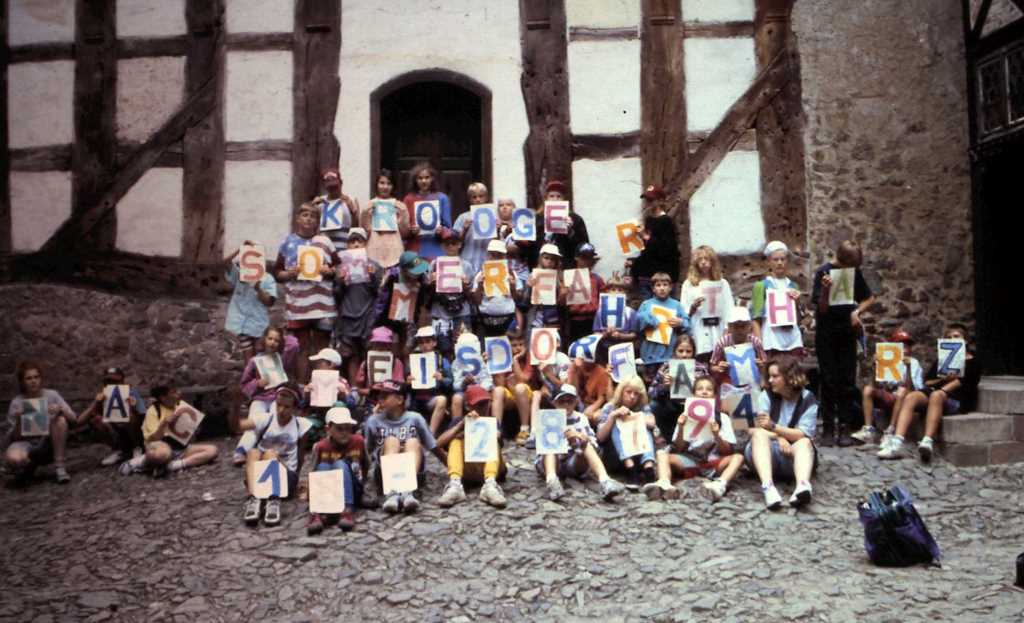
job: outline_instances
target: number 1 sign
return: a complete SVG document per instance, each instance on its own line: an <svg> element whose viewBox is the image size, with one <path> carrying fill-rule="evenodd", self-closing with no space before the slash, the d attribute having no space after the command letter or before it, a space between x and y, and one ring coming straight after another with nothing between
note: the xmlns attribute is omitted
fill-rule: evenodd
<svg viewBox="0 0 1024 623"><path fill-rule="evenodd" d="M258 499L267 499L271 497L284 498L288 496L288 484L287 471L283 464L276 460L264 460L255 462L254 469L256 479L251 486L251 494Z"/></svg>
<svg viewBox="0 0 1024 623"><path fill-rule="evenodd" d="M536 451L537 455L558 454L568 453L568 441L564 435L566 424L566 415L564 410L558 409L539 409L537 413L537 418L534 425L534 432L536 443Z"/></svg>
<svg viewBox="0 0 1024 623"><path fill-rule="evenodd" d="M498 455L497 420L493 417L467 417L465 421L465 437L466 447L465 462L476 463L484 463L498 461Z"/></svg>

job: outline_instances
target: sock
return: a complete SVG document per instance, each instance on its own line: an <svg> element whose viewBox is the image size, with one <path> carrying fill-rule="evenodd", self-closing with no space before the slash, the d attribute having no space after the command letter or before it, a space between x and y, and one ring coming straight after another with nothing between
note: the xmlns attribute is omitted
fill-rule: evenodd
<svg viewBox="0 0 1024 623"><path fill-rule="evenodd" d="M903 436L899 435L894 435L893 440L898 443L901 444L905 440Z"/></svg>
<svg viewBox="0 0 1024 623"><path fill-rule="evenodd" d="M766 491L774 487L773 481L766 481L768 482L763 482L761 486L762 490L762 491Z"/></svg>
<svg viewBox="0 0 1024 623"><path fill-rule="evenodd" d="M798 482L798 486L801 487L807 486L809 489L810 485L809 481L806 480L802 480Z"/></svg>
<svg viewBox="0 0 1024 623"><path fill-rule="evenodd" d="M168 470L172 472L183 470L185 468L184 459L177 459L172 461L168 465Z"/></svg>
<svg viewBox="0 0 1024 623"><path fill-rule="evenodd" d="M496 484L496 482L495 478L491 477L492 478L488 478L485 480L485 484Z"/></svg>
<svg viewBox="0 0 1024 623"><path fill-rule="evenodd" d="M527 425L521 425L520 430L521 432L525 432L529 433L529 426Z"/></svg>
<svg viewBox="0 0 1024 623"><path fill-rule="evenodd" d="M143 468L145 461L145 454L141 454L134 457L129 461L129 465L135 470L138 470Z"/></svg>
<svg viewBox="0 0 1024 623"><path fill-rule="evenodd" d="M885 429L885 433L890 435L894 435L895 433L895 426L891 425Z"/></svg>
<svg viewBox="0 0 1024 623"><path fill-rule="evenodd" d="M932 438L929 436L924 436L921 441L922 443L929 442L933 442Z"/></svg>
<svg viewBox="0 0 1024 623"><path fill-rule="evenodd" d="M450 483L456 483L461 484L461 477L454 476L450 477Z"/></svg>
<svg viewBox="0 0 1024 623"><path fill-rule="evenodd" d="M551 483L557 481L558 479L556 474L551 474L547 475L546 480L547 483Z"/></svg>

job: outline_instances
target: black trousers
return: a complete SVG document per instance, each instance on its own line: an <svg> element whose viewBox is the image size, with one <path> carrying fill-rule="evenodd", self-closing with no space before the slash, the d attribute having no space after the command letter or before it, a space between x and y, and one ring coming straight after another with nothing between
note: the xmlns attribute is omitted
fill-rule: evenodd
<svg viewBox="0 0 1024 623"><path fill-rule="evenodd" d="M850 327L836 327L825 324L819 325L815 338L820 378L819 393L820 411L825 428L831 428L835 420L852 428L859 428L858 424L862 419L859 409L859 393L856 386L857 356L857 335Z"/></svg>

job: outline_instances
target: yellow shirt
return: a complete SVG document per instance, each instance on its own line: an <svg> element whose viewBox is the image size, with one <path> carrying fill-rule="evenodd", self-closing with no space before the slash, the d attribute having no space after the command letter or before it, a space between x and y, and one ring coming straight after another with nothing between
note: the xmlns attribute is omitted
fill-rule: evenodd
<svg viewBox="0 0 1024 623"><path fill-rule="evenodd" d="M144 440L148 443L161 440L154 436L163 421L174 413L174 409L167 409L158 402L151 405L147 411L141 428Z"/></svg>

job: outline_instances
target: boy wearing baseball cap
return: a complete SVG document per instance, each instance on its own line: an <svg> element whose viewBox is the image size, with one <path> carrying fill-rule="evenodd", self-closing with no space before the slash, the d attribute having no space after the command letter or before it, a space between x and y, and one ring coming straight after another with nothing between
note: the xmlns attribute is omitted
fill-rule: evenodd
<svg viewBox="0 0 1024 623"><path fill-rule="evenodd" d="M447 449L447 467L450 480L438 502L440 507L449 507L466 500L463 484L463 480L473 483L484 483L478 496L482 501L496 508L505 508L506 499L496 479L504 478L506 470L500 444L500 425L498 429L499 442L498 459L485 463L468 463L464 462L465 428L466 418L459 418L437 441L439 447ZM491 415L491 393L480 385L472 385L465 390L465 402L469 409L466 417L487 417Z"/></svg>
<svg viewBox="0 0 1024 623"><path fill-rule="evenodd" d="M717 341L713 350L709 365L719 385L730 380L729 363L725 354L727 348L747 343L751 343L754 354L754 360L762 379L766 378L764 366L767 360L760 338L753 334L753 329L749 311L746 307L734 306L727 314L728 329Z"/></svg>
<svg viewBox="0 0 1024 623"><path fill-rule="evenodd" d="M499 291L489 297L485 291L484 284L486 275L483 270L477 273L474 278L472 295L478 311L477 322L482 329L484 337L496 337L505 335L516 316L516 300L523 286L507 261L507 245L500 240L491 240L488 244L486 251L486 260L505 262L509 294L505 295Z"/></svg>
<svg viewBox="0 0 1024 623"><path fill-rule="evenodd" d="M417 474L424 475L424 450L431 451L443 464L447 464L447 452L439 447L424 418L419 414L405 409L406 390L403 384L388 380L373 386L376 400L379 408L365 423L365 443L371 471L374 475L372 486L383 486L378 481L380 459L382 455L413 453ZM386 512L394 514L401 511L412 513L419 509L420 503L411 492L402 493L383 491L385 498L381 508Z"/></svg>
<svg viewBox="0 0 1024 623"><path fill-rule="evenodd" d="M596 263L600 258L594 246L587 241L578 245L575 251L575 268L589 270L590 299L585 303L570 305L568 307L569 320L568 325L568 338L570 343L593 333L593 325L595 316L598 309L600 294L604 287L604 280L593 270Z"/></svg>
<svg viewBox="0 0 1024 623"><path fill-rule="evenodd" d="M307 534L314 535L322 531L326 519L328 524L335 520L339 528L345 531L351 531L355 525L353 512L362 494L363 484L363 474L366 473L367 463L364 438L355 432L356 422L352 418L349 410L342 406L336 406L328 410L326 416L327 436L314 445L312 465L315 471L341 470L343 476L345 509L339 516L325 518L315 513L310 513L307 525Z"/></svg>
<svg viewBox="0 0 1024 623"><path fill-rule="evenodd" d="M436 435L443 420L448 404L447 396L451 394L453 383L453 373L451 363L437 351L437 343L434 328L428 325L418 329L415 335L415 342L414 353L425 354L432 354L435 359L435 369L434 378L437 385L432 389L425 389L413 390L409 406L410 410L418 413L426 418L429 414L431 431ZM413 378L412 364L410 360L409 372L405 381L411 385Z"/></svg>
<svg viewBox="0 0 1024 623"><path fill-rule="evenodd" d="M399 258L398 264L390 268L385 272L374 308L374 315L377 319L378 324L389 328L397 334L399 343L404 350L410 348L417 325L417 317L428 304L428 277L430 266L428 262L412 251L404 251Z"/></svg>
<svg viewBox="0 0 1024 623"><path fill-rule="evenodd" d="M366 349L366 341L375 322L374 306L381 281L382 268L374 261L365 258L365 274L356 279L354 272L364 272L355 270L355 265L346 253L339 254L335 292L338 310L337 320L334 333L336 343L342 357L348 360L346 377L352 378L359 364L361 355ZM367 237L366 231L360 227L352 227L348 234L348 251L365 249Z"/></svg>
<svg viewBox="0 0 1024 623"><path fill-rule="evenodd" d="M77 426L87 423L106 437L113 451L100 462L101 466L110 466L121 463L141 454L144 444L141 433L141 427L146 411L146 404L136 386L131 386L129 396L122 396L130 419L127 423L106 422L103 418L104 395L103 390L106 385L125 385L125 374L120 367L110 367L105 370L101 380L101 387L90 406L78 416L73 425Z"/></svg>

